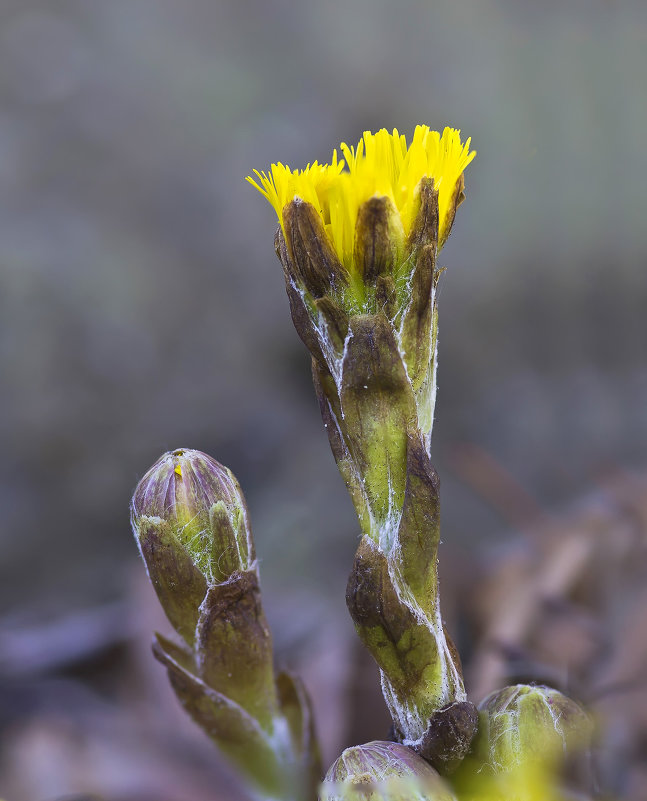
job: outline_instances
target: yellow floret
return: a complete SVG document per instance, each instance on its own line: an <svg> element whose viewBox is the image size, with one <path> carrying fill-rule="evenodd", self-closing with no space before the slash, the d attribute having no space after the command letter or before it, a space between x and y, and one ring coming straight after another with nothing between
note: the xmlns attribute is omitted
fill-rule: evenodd
<svg viewBox="0 0 647 801"><path fill-rule="evenodd" d="M410 146L395 128L391 134L384 128L376 133L366 132L355 148L341 143L342 160L335 149L330 164L322 165L316 162L299 171L279 163L273 164L269 173L254 171L258 182L248 175L247 180L263 194L276 211L279 222L283 227L283 207L297 196L310 203L318 210L342 263L351 271L355 224L359 206L373 196L388 196L399 212L405 236L409 233L415 212L416 190L423 176L432 177L439 194L439 241L444 242L452 197L461 174L476 154L469 150L471 139L462 144L459 130L445 128L442 135L426 126L416 126Z"/></svg>

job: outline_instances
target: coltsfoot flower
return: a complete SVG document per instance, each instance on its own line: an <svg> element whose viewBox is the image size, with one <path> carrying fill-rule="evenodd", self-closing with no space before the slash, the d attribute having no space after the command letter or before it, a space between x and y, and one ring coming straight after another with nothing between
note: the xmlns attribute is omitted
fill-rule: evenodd
<svg viewBox="0 0 647 801"><path fill-rule="evenodd" d="M457 130L446 128L442 134L418 125L410 143L396 131L366 132L356 147L341 144L341 158L335 150L329 164L313 163L301 171L279 164L249 180L274 207L279 223L274 245L283 268L293 323L311 354L314 383L333 454L353 500L363 535L348 584L347 605L359 635L380 666L383 693L394 723L394 737L419 752L441 771L452 771L468 751L477 722L476 708L467 700L458 656L444 630L438 597L437 551L440 538L438 480L430 460L436 386L438 252L450 233L457 208L463 198L463 172L475 155Z"/></svg>
<svg viewBox="0 0 647 801"><path fill-rule="evenodd" d="M284 267L286 286L296 329L315 359L340 383L345 346L357 326L359 315L382 316L389 327L415 397L420 426L429 447L435 399L435 374L437 330L436 287L441 270L436 267L437 255L450 233L458 206L464 198L463 172L475 156L470 139L463 143L458 130L446 127L442 134L419 124L410 143L397 131L366 132L355 147L341 143L341 159L336 149L329 164L312 163L301 171L276 162L268 173L255 171L256 178L246 178L273 206L280 224L275 247Z"/></svg>
<svg viewBox="0 0 647 801"><path fill-rule="evenodd" d="M411 143L407 146L406 137L395 129L390 134L385 128L374 134L367 131L355 147L342 143L340 147L343 158L334 150L330 164L311 163L303 170L294 170L280 163L273 164L269 173L254 171L259 181L247 178L267 199L275 210L285 237L293 224L291 203L298 198L313 208L331 243L343 274L353 278L361 276L370 280L397 267L398 257L405 256L407 240L417 233L418 217L426 187L432 186L438 197L438 244L441 248L450 233L457 205L462 201L463 173L476 154L470 150L470 138L463 144L458 130L446 127L442 134L423 124L415 128ZM381 246L375 254L372 247L374 239Z"/></svg>

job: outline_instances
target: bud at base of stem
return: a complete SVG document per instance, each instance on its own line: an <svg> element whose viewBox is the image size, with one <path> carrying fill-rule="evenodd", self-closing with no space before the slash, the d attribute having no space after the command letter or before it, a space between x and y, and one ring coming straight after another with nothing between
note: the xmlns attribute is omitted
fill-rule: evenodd
<svg viewBox="0 0 647 801"><path fill-rule="evenodd" d="M585 751L589 748L592 731L592 724L590 718L579 705L562 693L547 686L520 684L506 687L487 696L479 705L480 721L477 751L494 772L503 772L522 767L527 763L540 761L548 765L559 764L571 755Z"/></svg>
<svg viewBox="0 0 647 801"><path fill-rule="evenodd" d="M455 801L454 795L435 770L413 751L403 745L390 742L375 741L346 749L328 771L321 789L320 801Z"/></svg>

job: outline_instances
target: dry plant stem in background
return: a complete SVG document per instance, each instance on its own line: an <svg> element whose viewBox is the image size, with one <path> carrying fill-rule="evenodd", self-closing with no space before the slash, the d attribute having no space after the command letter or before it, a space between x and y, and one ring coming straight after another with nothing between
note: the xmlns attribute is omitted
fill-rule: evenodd
<svg viewBox="0 0 647 801"><path fill-rule="evenodd" d="M446 129L442 135L419 125L409 147L398 133L365 134L356 148L341 147L350 171L341 172L335 151L330 165L313 165L300 174L274 164L270 175L260 174L257 186L277 210L280 224L275 245L282 264L294 325L311 354L314 382L331 447L358 514L362 536L348 584L347 604L358 633L380 667L384 696L392 717L394 737L419 752L442 771L450 772L466 754L476 728L476 710L466 697L459 658L442 622L438 591L437 554L440 539L438 478L429 458L436 389L438 251L450 233L457 207L463 199L463 170L473 157L457 131Z"/></svg>

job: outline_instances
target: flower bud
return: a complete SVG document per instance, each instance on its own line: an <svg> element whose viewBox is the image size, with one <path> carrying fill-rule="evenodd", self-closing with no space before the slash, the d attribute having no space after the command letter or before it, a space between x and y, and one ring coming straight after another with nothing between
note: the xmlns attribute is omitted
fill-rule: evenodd
<svg viewBox="0 0 647 801"><path fill-rule="evenodd" d="M347 748L333 764L326 775L320 797L322 801L454 801L454 796L437 772L423 759L408 747L397 743L374 741L363 745Z"/></svg>
<svg viewBox="0 0 647 801"><path fill-rule="evenodd" d="M591 720L580 706L562 693L549 687L520 684L504 688L487 696L480 705L479 750L482 758L496 772L509 772L533 763L554 764L588 748L591 734Z"/></svg>
<svg viewBox="0 0 647 801"><path fill-rule="evenodd" d="M131 518L136 537L142 548L142 522L153 520L167 523L178 540L185 548L195 566L210 584L224 580L234 571L247 569L254 560L253 544L251 538L245 501L240 486L230 470L206 454L196 450L179 449L163 455L150 469L138 484L131 504Z"/></svg>
<svg viewBox="0 0 647 801"><path fill-rule="evenodd" d="M201 451L180 449L161 456L136 487L130 510L133 530L152 583L168 619L185 643L180 643L157 633L153 645L154 655L167 669L171 684L186 711L257 788L264 799L302 798L301 788L315 788L320 774L318 750L307 693L298 680L285 673L274 674L271 634L262 607L258 571L244 497L236 479L228 469Z"/></svg>
<svg viewBox="0 0 647 801"><path fill-rule="evenodd" d="M181 449L165 454L155 463L138 484L131 503L131 519L133 530L152 583L172 624L189 644L193 644L201 604L209 588L224 582L236 573L254 569L254 551L243 493L231 471L207 455L197 450Z"/></svg>

